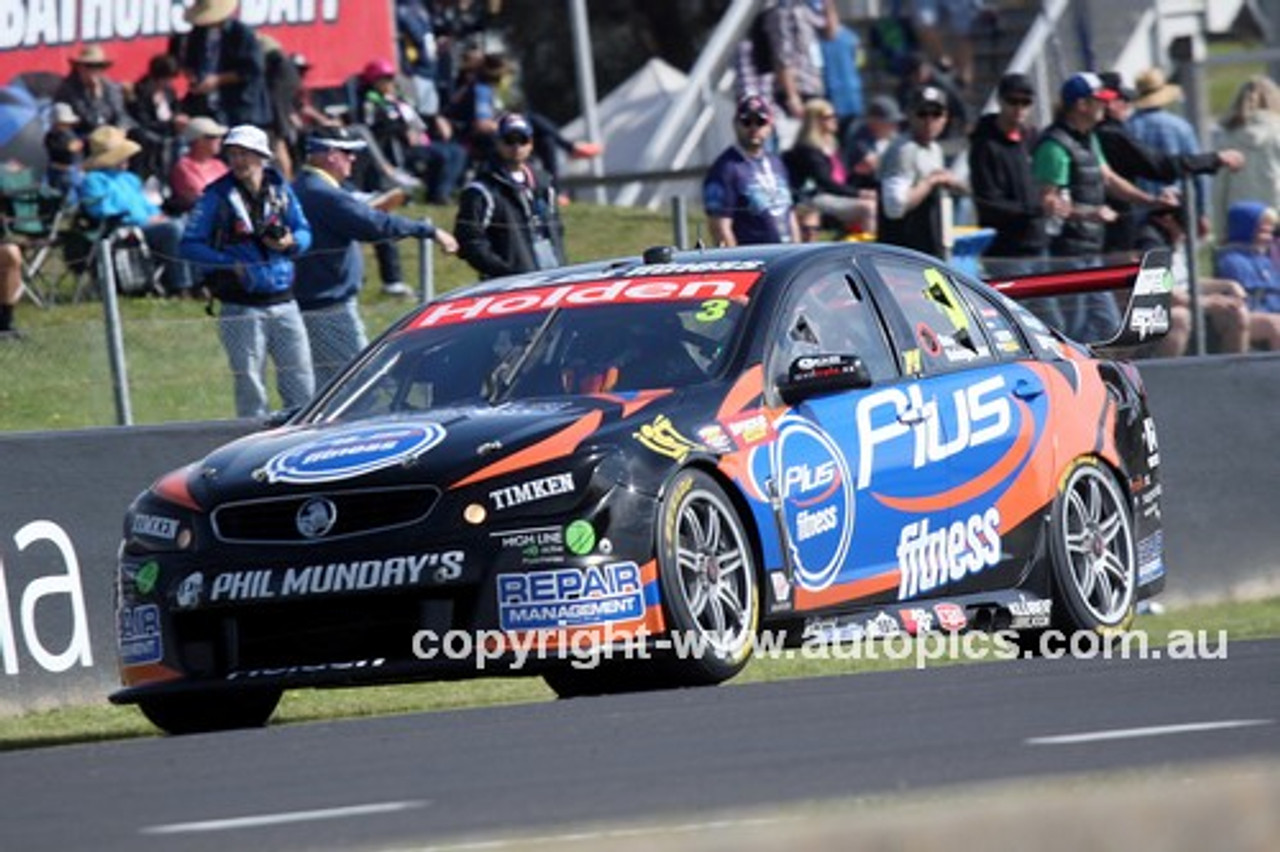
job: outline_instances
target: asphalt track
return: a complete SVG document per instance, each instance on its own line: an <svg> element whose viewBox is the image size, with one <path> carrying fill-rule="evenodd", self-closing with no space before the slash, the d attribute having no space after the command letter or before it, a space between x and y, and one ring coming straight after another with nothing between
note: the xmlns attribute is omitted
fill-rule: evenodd
<svg viewBox="0 0 1280 852"><path fill-rule="evenodd" d="M646 820L658 815L689 821L726 809L948 786L959 789L981 781L1192 764L1245 757L1273 760L1280 754L1280 640L1230 643L1226 660L1029 660L371 719L292 725L228 734L134 740L0 754L0 848L8 850L296 849L428 846L523 831L546 834L581 822Z"/></svg>

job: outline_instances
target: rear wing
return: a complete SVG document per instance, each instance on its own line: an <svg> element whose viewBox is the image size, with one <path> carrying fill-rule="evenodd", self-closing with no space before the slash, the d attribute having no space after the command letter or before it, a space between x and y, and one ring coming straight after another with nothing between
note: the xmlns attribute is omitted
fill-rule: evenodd
<svg viewBox="0 0 1280 852"><path fill-rule="evenodd" d="M1140 263L1105 267L1040 273L986 282L1006 296L1017 300L1132 288L1121 324L1112 339L1090 343L1100 347L1127 347L1159 339L1169 332L1174 283L1170 250L1158 249L1146 252Z"/></svg>

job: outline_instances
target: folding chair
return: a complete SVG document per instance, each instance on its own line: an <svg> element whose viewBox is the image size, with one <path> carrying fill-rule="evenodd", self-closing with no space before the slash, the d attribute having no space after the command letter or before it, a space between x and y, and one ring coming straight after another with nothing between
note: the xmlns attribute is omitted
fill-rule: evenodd
<svg viewBox="0 0 1280 852"><path fill-rule="evenodd" d="M51 255L59 244L74 207L64 195L42 186L29 169L0 173L0 235L19 246L22 254L22 293L40 308L56 300L58 288L70 272L64 268L55 275L46 267Z"/></svg>

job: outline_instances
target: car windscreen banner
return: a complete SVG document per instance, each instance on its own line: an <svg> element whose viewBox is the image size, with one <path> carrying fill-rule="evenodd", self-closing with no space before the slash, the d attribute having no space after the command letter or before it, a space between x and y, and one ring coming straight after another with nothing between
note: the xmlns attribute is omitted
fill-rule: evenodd
<svg viewBox="0 0 1280 852"><path fill-rule="evenodd" d="M100 46L112 64L107 73L112 80L132 83L143 75L152 56L166 52L170 37L192 31L183 14L191 0L3 0L0 4L0 84L8 84L24 72L50 72L64 76L70 69L69 60L90 44ZM394 24L391 0L240 0L239 19L279 42L287 54L303 53L311 65L307 82L314 87L337 86L359 71L371 58L394 58Z"/></svg>
<svg viewBox="0 0 1280 852"><path fill-rule="evenodd" d="M714 274L638 277L587 281L509 292L497 291L481 295L440 301L429 307L412 323L411 328L436 327L503 317L515 314L549 311L557 307L567 309L609 305L680 301L706 302L710 311L719 303L743 302L760 275L757 271L732 271Z"/></svg>

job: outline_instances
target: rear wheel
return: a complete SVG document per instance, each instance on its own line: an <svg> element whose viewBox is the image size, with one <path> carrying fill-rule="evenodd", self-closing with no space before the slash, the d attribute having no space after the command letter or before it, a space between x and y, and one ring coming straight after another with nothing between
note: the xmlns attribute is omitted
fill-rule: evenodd
<svg viewBox="0 0 1280 852"><path fill-rule="evenodd" d="M1094 459L1082 459L1071 469L1055 502L1051 527L1051 548L1054 577L1056 621L1065 629L1106 633L1122 631L1132 622L1135 609L1136 575L1136 554L1132 521L1126 496L1111 471Z"/></svg>
<svg viewBox="0 0 1280 852"><path fill-rule="evenodd" d="M266 724L281 699L282 689L254 689L253 690L185 693L144 698L139 700L138 706L145 717L161 730L174 735L246 728L262 727Z"/></svg>

